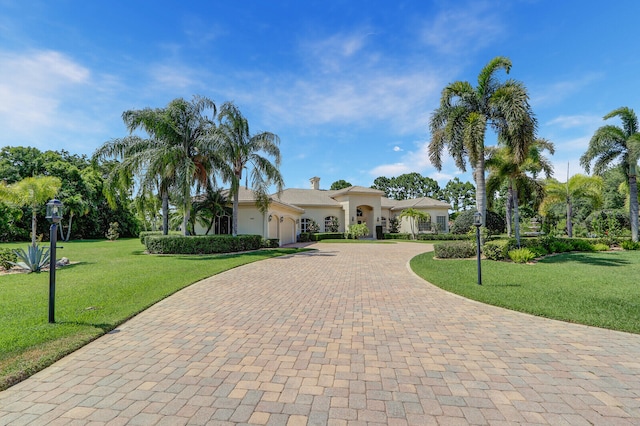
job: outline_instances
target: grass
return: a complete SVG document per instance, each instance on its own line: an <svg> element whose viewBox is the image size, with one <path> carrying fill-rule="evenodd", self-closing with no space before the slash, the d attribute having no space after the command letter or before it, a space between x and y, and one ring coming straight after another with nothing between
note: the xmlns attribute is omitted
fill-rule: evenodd
<svg viewBox="0 0 640 426"><path fill-rule="evenodd" d="M57 243L65 248L57 250L57 258L66 257L76 263L58 270L56 274L55 324L48 324L49 272L0 276L0 391L34 373L103 334L162 299L191 284L207 277L241 265L298 251L294 249L275 249L239 254L199 256L152 256L143 254L144 247L137 238L112 241L77 241ZM27 243L1 244L1 246L11 248L26 247Z"/></svg>
<svg viewBox="0 0 640 426"><path fill-rule="evenodd" d="M571 322L640 334L640 289L637 272L640 268L640 253L628 251L589 253L567 253L548 257L532 265L482 260L482 286L477 285L476 260L433 260L433 253L422 254L411 260L411 267L419 276L443 289L477 301L535 315Z"/></svg>

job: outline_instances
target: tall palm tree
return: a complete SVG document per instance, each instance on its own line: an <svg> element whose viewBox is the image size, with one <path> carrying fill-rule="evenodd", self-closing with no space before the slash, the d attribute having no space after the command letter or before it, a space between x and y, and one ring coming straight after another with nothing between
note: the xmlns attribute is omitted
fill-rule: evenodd
<svg viewBox="0 0 640 426"><path fill-rule="evenodd" d="M88 214L90 209L88 203L84 199L81 194L76 194L62 200L66 211L68 212L68 225L66 237L62 239L66 242L70 240L73 219L75 215L82 216ZM62 233L62 226L60 226L61 231Z"/></svg>
<svg viewBox="0 0 640 426"><path fill-rule="evenodd" d="M456 81L443 88L439 107L432 114L430 122L431 140L429 146L429 156L431 163L440 171L442 167L442 152L446 146L458 168L466 172L466 157L473 168L476 187L476 203L478 211L482 214L483 225L485 224L487 203L485 177L485 134L488 125L498 134L499 139L513 142L512 151L516 161L521 161L526 155L527 145L534 137L536 122L529 104L527 91L522 83L509 79L503 82L498 81L496 73L502 69L508 74L513 63L506 57L495 57L480 71L476 88L466 81ZM511 138L500 138L507 133L511 134Z"/></svg>
<svg viewBox="0 0 640 426"><path fill-rule="evenodd" d="M614 117L620 117L623 126L606 125L597 129L590 141L587 151L581 156L580 163L589 174L591 162L595 159L594 172L598 175L602 175L612 163L619 159L618 165L624 170L628 180L630 199L629 205L632 241L638 242L638 216L639 212L637 178L637 167L640 156L640 135L637 117L633 110L627 107L621 107L605 115L603 119L607 120Z"/></svg>
<svg viewBox="0 0 640 426"><path fill-rule="evenodd" d="M417 238L417 233L415 228L417 224L421 221L430 221L431 217L429 213L418 210L414 208L408 208L403 210L398 217L400 219L407 217L409 221L412 233L412 237L415 241Z"/></svg>
<svg viewBox="0 0 640 426"><path fill-rule="evenodd" d="M284 182L279 170L281 159L279 145L280 139L276 134L269 132L262 132L254 135L250 134L248 121L242 114L235 104L227 101L220 109L218 117L219 122L214 138L218 156L223 160L225 164L217 164L217 171L224 182L230 184L230 190L229 194L233 199L232 222L232 234L237 236L238 208L238 196L245 166L250 168L251 187L256 197L256 203L261 212L265 212L268 208L269 201L267 192L270 185L275 185L278 192L282 190ZM260 153L266 154L274 159L273 163Z"/></svg>
<svg viewBox="0 0 640 426"><path fill-rule="evenodd" d="M520 243L519 216L519 200L522 193L518 189L522 189L524 193L531 195L542 193L542 187L537 178L538 173L544 173L548 179L553 173L553 167L549 160L542 154L544 150L554 155L555 149L553 143L545 139L537 139L529 145L527 156L521 161L517 163L509 146L487 148L488 155L486 165L490 172L487 182L487 192L491 194L495 193L503 183L507 183L507 197L506 208L507 230L510 237L512 228L519 247Z"/></svg>
<svg viewBox="0 0 640 426"><path fill-rule="evenodd" d="M546 216L551 206L555 204L566 203L567 219L567 233L569 237L573 237L572 228L573 205L577 199L584 199L590 202L595 209L602 203L602 190L603 184L602 179L598 176L587 176L580 174L576 174L563 183L553 179L549 179L545 184L545 197L539 209L541 215Z"/></svg>
<svg viewBox="0 0 640 426"><path fill-rule="evenodd" d="M204 226L208 226L204 235L207 235L213 227L217 218L233 213L229 211L227 199L221 190L208 187L206 193L193 203L193 213L194 219Z"/></svg>
<svg viewBox="0 0 640 426"><path fill-rule="evenodd" d="M186 235L191 211L191 189L194 184L206 185L214 167L219 161L215 160L216 155L211 136L215 125L212 118L205 115L206 110L211 110L215 116L216 110L214 102L206 97L195 96L191 102L180 98L174 99L165 108L155 109L130 110L123 113L123 119L130 135L120 139L115 139L99 148L94 155L102 158L111 156L123 159L119 172L131 171L141 178L140 187L149 188L157 186L162 199L163 221L163 233L168 233L169 201L171 191L181 201L183 213L182 230ZM139 129L145 131L151 138L144 139L132 134Z"/></svg>
<svg viewBox="0 0 640 426"><path fill-rule="evenodd" d="M37 221L37 210L57 194L61 187L61 182L59 178L50 176L37 176L35 177L27 177L6 187L0 192L6 200L18 206L26 206L31 208L32 213L31 228L31 242L32 246L36 247Z"/></svg>

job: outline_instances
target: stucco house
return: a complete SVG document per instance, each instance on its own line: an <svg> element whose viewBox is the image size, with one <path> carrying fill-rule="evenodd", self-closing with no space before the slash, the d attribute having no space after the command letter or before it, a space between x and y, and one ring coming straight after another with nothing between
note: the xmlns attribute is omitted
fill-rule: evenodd
<svg viewBox="0 0 640 426"><path fill-rule="evenodd" d="M349 225L366 223L370 231L369 237L376 238L376 227L380 226L383 233L389 232L390 219L399 216L404 209L411 208L429 213L432 221L417 223L417 232L448 232L449 208L448 203L425 197L407 200L394 200L384 197L384 191L358 186L353 186L339 190L320 190L320 178L314 177L310 179L311 187L307 189L285 189L279 194L271 194L269 209L265 214L260 213L255 204L255 199L251 190L241 187L239 193L238 234L254 234L261 235L265 238L278 238L281 245L293 243L301 232L307 232L313 221L317 224L320 232L329 232L337 228L337 232L345 232ZM217 220L213 232L222 234L231 232L231 217L222 217ZM411 225L406 217L399 222L399 232L411 233ZM195 234L205 234L205 229L197 224Z"/></svg>

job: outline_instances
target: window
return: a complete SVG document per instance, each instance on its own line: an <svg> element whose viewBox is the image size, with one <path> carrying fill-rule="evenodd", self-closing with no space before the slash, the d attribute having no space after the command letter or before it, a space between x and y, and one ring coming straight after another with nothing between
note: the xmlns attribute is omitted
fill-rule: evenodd
<svg viewBox="0 0 640 426"><path fill-rule="evenodd" d="M437 216L436 219L436 221L438 228L439 231L446 231L447 229L447 225L446 216Z"/></svg>
<svg viewBox="0 0 640 426"><path fill-rule="evenodd" d="M363 215L363 211L359 208L357 208L357 217L362 217Z"/></svg>
<svg viewBox="0 0 640 426"><path fill-rule="evenodd" d="M309 232L309 228L312 222L312 219L308 218L302 218L300 223L301 227L301 232Z"/></svg>
<svg viewBox="0 0 640 426"><path fill-rule="evenodd" d="M384 232L386 232L387 226L387 218L383 216L382 218L381 216L381 225L383 229Z"/></svg>
<svg viewBox="0 0 640 426"><path fill-rule="evenodd" d="M325 232L339 232L339 221L337 217L335 216L326 216L324 220L324 226Z"/></svg>
<svg viewBox="0 0 640 426"><path fill-rule="evenodd" d="M419 220L418 221L418 231L421 232L431 231L431 224L430 219L421 219Z"/></svg>

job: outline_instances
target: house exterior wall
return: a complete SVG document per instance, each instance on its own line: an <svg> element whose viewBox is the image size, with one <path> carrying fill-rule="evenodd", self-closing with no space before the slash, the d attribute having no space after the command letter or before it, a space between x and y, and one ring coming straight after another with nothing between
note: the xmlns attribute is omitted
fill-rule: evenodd
<svg viewBox="0 0 640 426"><path fill-rule="evenodd" d="M439 229L438 232L445 233L449 232L448 223L449 219L448 208L429 207L431 208L417 208L416 210L422 211L429 214L431 218L431 226L433 230L437 225L437 216L444 216L444 228ZM399 233L412 233L410 218L404 218L400 219L399 224ZM402 211L394 211L390 213L390 217L399 216ZM423 232L418 232L417 225L415 229L416 233L421 233Z"/></svg>
<svg viewBox="0 0 640 426"><path fill-rule="evenodd" d="M345 212L339 206L331 207L309 206L304 206L305 212L299 217L313 219L319 226L320 232L327 232L325 228L325 218L329 216L334 216L338 218L339 222L339 232L345 232ZM300 228L298 228L297 233L300 233Z"/></svg>
<svg viewBox="0 0 640 426"><path fill-rule="evenodd" d="M359 194L351 194L347 194L338 196L335 198L343 205L345 220L348 225L358 224L358 221L365 222L370 232L368 236L370 237L375 236L375 226L381 223L375 219L379 219L381 215L381 198L379 195ZM363 212L363 216L359 218L357 215L357 209L362 206L370 207L361 209Z"/></svg>

